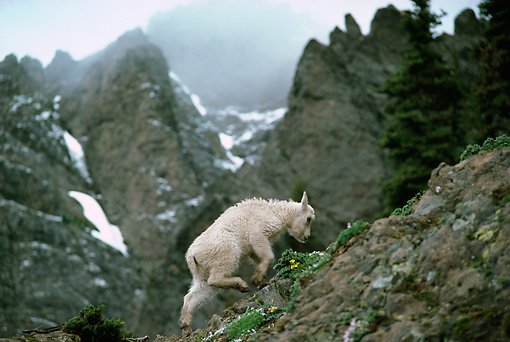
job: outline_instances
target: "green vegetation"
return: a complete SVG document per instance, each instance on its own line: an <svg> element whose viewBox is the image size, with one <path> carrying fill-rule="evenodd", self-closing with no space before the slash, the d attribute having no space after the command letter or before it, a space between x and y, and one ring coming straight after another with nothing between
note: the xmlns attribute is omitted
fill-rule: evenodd
<svg viewBox="0 0 510 342"><path fill-rule="evenodd" d="M370 225L366 222L361 220L357 220L347 228L340 232L336 240L323 252L301 253L289 249L285 251L275 265L274 268L277 272L276 277L280 277L293 279L294 282L289 291L289 302L285 310L288 311L293 311L297 298L301 291L301 279L309 276L315 273L331 260L333 255L339 247L345 245L350 239L363 233Z"/></svg>
<svg viewBox="0 0 510 342"><path fill-rule="evenodd" d="M238 318L232 322L226 327L224 332L229 340L234 340L250 333L254 332L254 330L260 327L265 321L264 312L260 307L256 309L248 309L245 314L242 315Z"/></svg>
<svg viewBox="0 0 510 342"><path fill-rule="evenodd" d="M313 267L321 261L326 255L324 252L315 252L309 253L297 252L290 249L284 251L274 267L277 272L276 277L285 277L293 279L297 279L301 277L303 273Z"/></svg>
<svg viewBox="0 0 510 342"><path fill-rule="evenodd" d="M402 216L406 216L412 213L412 206L417 202L418 202L422 195L423 195L424 191L420 191L420 192L410 199L407 202L403 207L394 209L391 215Z"/></svg>
<svg viewBox="0 0 510 342"><path fill-rule="evenodd" d="M510 73L510 9L506 0L484 0L479 5L481 17L487 21L484 34L485 38L480 47L481 74L479 82L476 87L476 98L475 107L481 118L480 126L482 137L495 136L505 133L509 134L510 120L510 81L508 77Z"/></svg>
<svg viewBox="0 0 510 342"><path fill-rule="evenodd" d="M381 321L384 317L384 313L379 313L370 308L359 319L353 318L354 316L349 312L342 312L340 321L342 325L347 325L349 326L344 336L344 340L347 340L355 342L361 341L364 336L372 332L376 323Z"/></svg>
<svg viewBox="0 0 510 342"><path fill-rule="evenodd" d="M328 247L328 251L331 248L333 251L329 253L334 253L339 247L344 245L352 238L362 233L370 226L368 222L362 220L358 220L353 222L351 226L341 232L340 233L335 241L332 246Z"/></svg>
<svg viewBox="0 0 510 342"><path fill-rule="evenodd" d="M83 342L100 342L104 341L115 342L119 342L127 337L131 337L131 334L126 333L124 330L124 322L117 318L105 319L102 315L105 305L96 306L90 305L80 311L80 315L78 317L74 317L64 324L62 330L67 333L78 335Z"/></svg>
<svg viewBox="0 0 510 342"><path fill-rule="evenodd" d="M277 273L275 278L288 278L294 280L288 292L289 297L289 301L286 307L282 308L272 305L266 305L256 308L249 308L246 312L230 322L223 328L206 338L207 341L217 339L219 336L226 337L228 341L238 340L252 334L256 333L256 330L283 315L284 313L293 311L298 297L301 292L301 280L313 274L322 268L325 264L331 260L334 252L341 246L346 244L349 240L365 231L369 226L368 222L358 220L341 232L335 242L330 245L326 251L306 253L294 251L289 249L284 252L276 263L274 267Z"/></svg>
<svg viewBox="0 0 510 342"><path fill-rule="evenodd" d="M510 137L506 135L502 135L495 138L487 138L481 147L479 144L474 144L468 145L464 151L460 156L460 161L465 160L481 152L490 151L497 148L510 147Z"/></svg>
<svg viewBox="0 0 510 342"><path fill-rule="evenodd" d="M431 30L440 23L439 16L430 11L429 0L413 0L414 8L405 19L405 29L408 34L409 48L404 57L401 68L384 86L383 91L389 98L389 103L385 108L387 117L381 141L381 146L387 149L389 160L394 169L392 177L383 187L383 202L386 212L401 206L412 196L425 188L431 169L435 168L441 161L453 162L458 154L456 147L464 144L464 137L459 128L461 119L459 111L461 95L452 68L444 62L441 55L434 47L436 39Z"/></svg>
<svg viewBox="0 0 510 342"><path fill-rule="evenodd" d="M246 312L227 324L224 329L219 330L204 340L209 341L221 336L225 336L228 341L234 341L249 335L255 333L257 329L281 316L285 312L276 306L268 306L266 305L258 308L248 308Z"/></svg>

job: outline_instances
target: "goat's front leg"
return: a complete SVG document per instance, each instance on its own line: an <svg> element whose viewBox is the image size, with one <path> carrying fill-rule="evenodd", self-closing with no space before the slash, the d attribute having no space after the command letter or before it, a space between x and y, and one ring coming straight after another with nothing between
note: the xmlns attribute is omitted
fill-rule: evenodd
<svg viewBox="0 0 510 342"><path fill-rule="evenodd" d="M265 276L269 267L274 261L274 254L271 247L269 240L263 236L262 237L252 240L253 253L251 257L255 261L256 265L256 269L251 279L254 285L256 285L259 289L267 285L267 280L266 282Z"/></svg>

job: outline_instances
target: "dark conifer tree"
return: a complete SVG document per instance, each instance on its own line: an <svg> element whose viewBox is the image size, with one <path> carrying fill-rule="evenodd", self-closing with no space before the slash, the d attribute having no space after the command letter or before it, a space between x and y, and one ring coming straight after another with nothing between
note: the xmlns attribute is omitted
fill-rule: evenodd
<svg viewBox="0 0 510 342"><path fill-rule="evenodd" d="M385 85L383 92L389 96L389 104L385 109L388 118L384 130L381 142L383 147L387 149L389 158L393 168L393 176L384 186L384 204L386 211L400 206L424 188L432 170L442 161L453 162L458 155L457 149L459 137L457 111L460 95L452 70L433 46L436 39L431 30L440 23L439 16L430 11L429 0L413 0L414 8L406 18L405 25L409 41L409 48L405 55L400 69Z"/></svg>
<svg viewBox="0 0 510 342"><path fill-rule="evenodd" d="M507 0L483 0L479 6L482 17L487 20L487 24L485 32L485 41L482 45L480 50L481 70L481 77L480 82L477 88L477 109L481 116L482 128L481 141L488 137L494 137L504 133L510 133L510 2Z"/></svg>

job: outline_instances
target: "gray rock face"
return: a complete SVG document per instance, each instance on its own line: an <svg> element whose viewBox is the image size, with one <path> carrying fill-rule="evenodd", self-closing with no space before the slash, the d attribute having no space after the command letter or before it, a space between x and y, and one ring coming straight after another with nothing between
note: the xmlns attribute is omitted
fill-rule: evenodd
<svg viewBox="0 0 510 342"><path fill-rule="evenodd" d="M377 11L371 25L370 34L362 36L352 16L346 15L346 33L335 27L330 36L330 44L326 46L312 40L306 47L297 68L292 88L288 100L288 112L270 138L260 163L259 172L261 178L280 194L293 189L304 188L309 192L312 202L318 213L318 240L314 241L318 247L334 239L333 232L358 218L373 219L381 212L381 185L390 172L378 142L382 131L386 98L380 91L388 77L397 71L407 47L407 39L403 26L404 15L391 5ZM477 32L478 23L468 9L457 19L460 35L441 37L437 47L449 62L457 66L461 85L466 92L477 73L474 51L480 37L476 35L465 36L462 32Z"/></svg>
<svg viewBox="0 0 510 342"><path fill-rule="evenodd" d="M211 129L192 103L184 86L170 76L167 64L160 50L148 41L141 31L133 31L124 35L104 50L91 66L75 90L63 104L63 114L73 132L83 143L92 178L103 195L105 206L113 222L120 226L142 275L145 300L136 328L146 332L158 329L176 329L178 313L188 272L183 259L185 246L180 245L183 232L189 229L199 232L204 226L189 227L188 222L196 221L189 212L197 212L205 197L205 189L227 171L220 166L227 158L216 133ZM161 312L162 305L170 309Z"/></svg>
<svg viewBox="0 0 510 342"><path fill-rule="evenodd" d="M3 240L5 260L18 260L1 271L6 280L5 293L16 291L24 294L23 304L12 306L4 334L9 334L37 323L61 323L77 313L87 303L105 303L109 314L115 313L136 330L148 332L158 329L176 329L178 313L187 276L180 238L190 222L196 224L196 218L190 212L200 213L206 188L227 171L221 166L227 158L218 138L195 108L183 86L170 78L168 68L160 50L148 42L140 30L127 33L101 52L82 62L76 62L60 51L44 73L33 60L24 58L20 64L14 56L7 57L0 67L2 94L0 180ZM129 258L110 248L98 249L102 244L90 235L92 226L83 216L80 205L67 194L71 189L99 195L109 220L120 227L128 246ZM74 164L64 138L66 131L70 131L82 144L89 174L85 178ZM44 309L31 298L39 295L47 304L59 293L63 302L67 297L71 304L62 309L48 306ZM39 278L13 275L23 264L27 273L37 274ZM73 291L62 290L63 286L71 286L73 276L79 284ZM69 274L56 281L57 275L63 269L73 269ZM30 294L38 284L47 284L38 293ZM161 313L161 305L173 309ZM198 233L204 226L191 227ZM28 322L31 316L39 322ZM49 286L52 281L59 285ZM125 305L127 310L118 310Z"/></svg>
<svg viewBox="0 0 510 342"><path fill-rule="evenodd" d="M309 282L295 313L290 317L283 333L271 340L287 341L310 335L310 328L314 326L314 335L317 340L338 339L348 330L349 322L337 324L340 314L348 313L362 325L367 316L366 307L380 317L366 331L365 341L426 340L440 338L460 340L486 340L495 341L509 339L508 320L509 289L506 280L509 275L507 246L509 235L510 206L507 200L510 189L507 179L510 166L510 148L505 148L477 156L454 166L442 165L432 173L428 190L414 207L414 212L406 217L391 217L375 221L363 239L356 240L346 251L339 252L330 267Z"/></svg>
<svg viewBox="0 0 510 342"><path fill-rule="evenodd" d="M73 316L87 304L108 303L108 312L132 321L140 280L133 261L91 235L92 224L83 218L81 208L67 193L72 190L93 194L93 191L74 164L64 138L65 131L57 103L47 98L37 86L42 79L31 79L29 75L38 70L38 64L24 58L19 64L16 59L8 58L0 64L1 86L10 91L1 94L0 137L0 260L0 304L2 311L0 318L0 336L7 336L18 333L24 328L59 324ZM24 69L28 65L36 68Z"/></svg>
<svg viewBox="0 0 510 342"><path fill-rule="evenodd" d="M380 185L387 173L383 155L377 144L381 128L384 99L378 92L385 79L396 70L405 47L401 24L401 14L392 6L377 12L370 34L353 39L352 35L357 33L352 18L347 16L348 34L336 28L331 34L329 47L312 40L305 49L296 72L293 86L289 98L289 111L277 128L262 159L260 174L280 192L303 186L312 196L311 200L319 210L317 218L321 231L316 233L322 242L331 241L338 228L358 218L373 218L380 209ZM391 38L392 44L386 43Z"/></svg>
<svg viewBox="0 0 510 342"><path fill-rule="evenodd" d="M254 332L247 331L244 339L260 341L349 341L353 340L374 341L480 340L487 341L506 341L510 336L508 306L510 302L510 257L508 253L510 212L510 148L506 147L478 155L453 166L442 164L433 171L426 191L408 216L392 216L377 220L363 233L350 239L335 252L332 258L324 267L300 280L301 290L293 310L274 320L256 327ZM273 305L284 309L290 297L288 290L293 281L288 278L273 278L268 287L235 303L223 313L223 317L213 317L206 331L197 330L191 338L198 338L215 334L217 341L225 337L224 332L249 308L257 308L265 304L264 310ZM182 341L177 337L156 339L161 342Z"/></svg>

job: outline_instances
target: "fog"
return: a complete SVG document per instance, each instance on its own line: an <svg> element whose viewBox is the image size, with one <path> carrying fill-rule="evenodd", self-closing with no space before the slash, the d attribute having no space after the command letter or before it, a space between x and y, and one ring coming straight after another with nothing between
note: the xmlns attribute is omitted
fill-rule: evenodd
<svg viewBox="0 0 510 342"><path fill-rule="evenodd" d="M177 74L186 85L199 95L204 105L219 108L231 105L247 110L279 107L284 106L297 63L304 47L311 37L321 33L325 39L332 28L327 28L316 22L305 13L296 13L290 6L286 5L256 1L249 2L216 1L207 3L195 3L157 14L150 20L147 30L150 39L162 48L169 62L171 70Z"/></svg>

